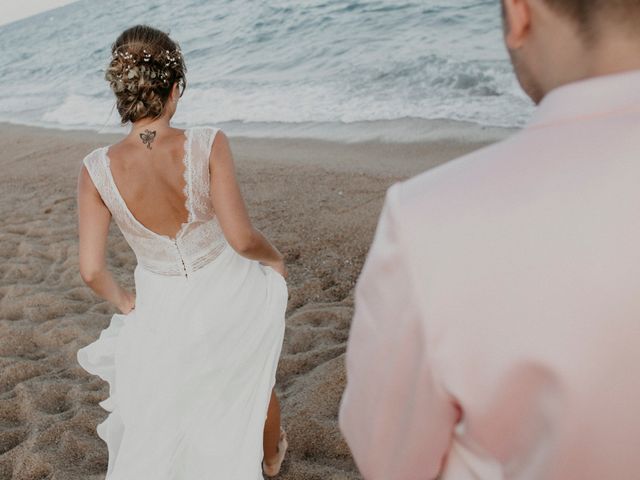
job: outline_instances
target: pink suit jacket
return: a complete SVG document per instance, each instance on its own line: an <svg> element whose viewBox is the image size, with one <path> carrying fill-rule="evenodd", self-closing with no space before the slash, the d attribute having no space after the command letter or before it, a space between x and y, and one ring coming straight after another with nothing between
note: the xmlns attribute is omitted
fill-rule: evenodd
<svg viewBox="0 0 640 480"><path fill-rule="evenodd" d="M473 480L521 479L542 480L640 480L640 70L585 80L557 88L545 97L528 126L507 140L448 163L389 188L373 244L356 287L355 312L346 354L347 384L340 408L339 425L366 480Z"/></svg>

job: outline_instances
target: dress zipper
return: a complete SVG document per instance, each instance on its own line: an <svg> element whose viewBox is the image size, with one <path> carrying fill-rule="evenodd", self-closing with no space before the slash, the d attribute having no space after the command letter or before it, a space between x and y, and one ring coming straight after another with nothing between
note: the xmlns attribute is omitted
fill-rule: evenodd
<svg viewBox="0 0 640 480"><path fill-rule="evenodd" d="M182 255L178 246L177 240L174 240L174 243L178 252L178 254L182 263L182 264L184 271L185 278L188 278L187 270Z"/></svg>

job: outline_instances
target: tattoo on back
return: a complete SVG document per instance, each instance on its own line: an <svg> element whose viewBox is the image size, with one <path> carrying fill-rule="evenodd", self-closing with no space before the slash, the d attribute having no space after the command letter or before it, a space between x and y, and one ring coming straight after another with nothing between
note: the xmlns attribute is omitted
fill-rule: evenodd
<svg viewBox="0 0 640 480"><path fill-rule="evenodd" d="M148 149L152 149L151 144L154 140L156 135L156 131L151 131L147 129L145 129L144 133L139 134L142 141L147 147Z"/></svg>

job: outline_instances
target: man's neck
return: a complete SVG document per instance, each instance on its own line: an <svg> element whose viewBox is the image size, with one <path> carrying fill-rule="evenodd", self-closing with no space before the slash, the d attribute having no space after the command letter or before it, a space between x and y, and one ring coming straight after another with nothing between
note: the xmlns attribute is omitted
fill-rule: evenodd
<svg viewBox="0 0 640 480"><path fill-rule="evenodd" d="M631 71L640 70L640 38L631 37L627 34L619 33L606 36L606 40L600 40L593 45L585 48L578 61L567 62L569 70L565 71L563 76L557 78L555 84L549 86L548 91L567 84L596 77L617 74Z"/></svg>
<svg viewBox="0 0 640 480"><path fill-rule="evenodd" d="M621 73L640 69L640 38L635 38L631 39L627 36L609 36L606 42L602 42L590 52L589 60L586 67L588 77L592 77L606 75Z"/></svg>

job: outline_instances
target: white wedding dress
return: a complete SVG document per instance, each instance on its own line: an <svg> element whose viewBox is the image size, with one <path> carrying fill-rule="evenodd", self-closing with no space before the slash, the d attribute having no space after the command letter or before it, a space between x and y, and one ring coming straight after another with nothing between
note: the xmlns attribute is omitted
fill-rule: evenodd
<svg viewBox="0 0 640 480"><path fill-rule="evenodd" d="M82 159L98 191L137 258L135 270L136 306L128 315L115 314L98 339L77 352L77 360L84 369L109 383L109 397L99 404L110 413L97 427L97 433L107 444L109 457L106 480L258 480L263 478L261 469L263 429L284 335L284 319L288 294L285 279L273 269L239 255L226 241L213 211L209 195L210 177L208 160L217 129L210 127L186 129L184 165L185 195L189 218L175 238L153 232L140 223L128 209L112 178L106 146L93 151Z"/></svg>

